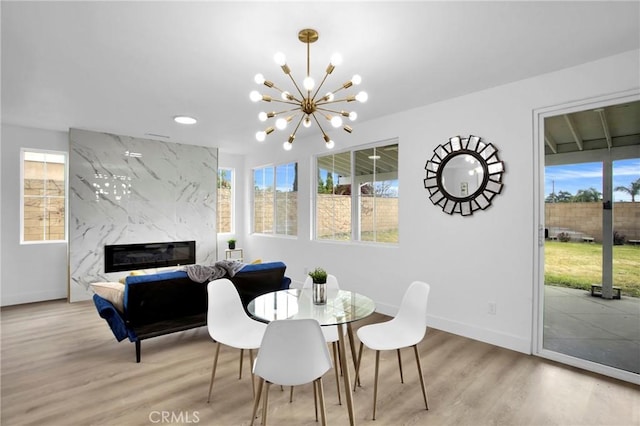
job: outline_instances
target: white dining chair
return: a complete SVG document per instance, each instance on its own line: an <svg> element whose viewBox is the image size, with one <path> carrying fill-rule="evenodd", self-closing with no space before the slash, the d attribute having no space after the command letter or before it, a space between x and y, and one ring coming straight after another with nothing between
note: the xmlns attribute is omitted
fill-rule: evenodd
<svg viewBox="0 0 640 426"><path fill-rule="evenodd" d="M358 382L363 350L363 345L376 351L375 374L373 401L373 420L376 420L376 412L380 350L396 350L399 364L401 383L403 383L402 364L400 348L413 347L425 405L429 410L426 390L417 344L423 339L426 332L427 305L430 288L429 284L419 281L414 281L405 292L397 315L392 319L385 322L363 326L357 330L357 336L361 342L359 350L354 386L354 392Z"/></svg>
<svg viewBox="0 0 640 426"><path fill-rule="evenodd" d="M207 324L208 331L212 339L217 343L214 358L207 402L210 401L221 344L241 350L240 361L240 371L239 378L241 378L243 349L248 349L252 368L254 359L252 350L259 349L267 324L251 319L245 311L238 292L235 286L230 280L224 278L212 281L207 285L208 297ZM252 388L255 395L255 381L252 373Z"/></svg>
<svg viewBox="0 0 640 426"><path fill-rule="evenodd" d="M272 321L268 325L262 341L254 367L253 372L259 379L252 412L251 424L252 426L256 415L265 381L267 387L264 391L262 409L262 425L266 426L269 388L271 384L286 386L296 386L312 382L314 386L314 403L316 407L316 417L319 403L322 425L326 425L326 412L322 382L322 377L331 367L331 358L319 323L313 319L290 319Z"/></svg>

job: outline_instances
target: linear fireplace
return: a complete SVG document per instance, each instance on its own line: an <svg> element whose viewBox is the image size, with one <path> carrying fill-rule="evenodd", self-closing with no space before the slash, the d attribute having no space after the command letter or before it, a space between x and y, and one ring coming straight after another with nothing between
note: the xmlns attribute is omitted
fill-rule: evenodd
<svg viewBox="0 0 640 426"><path fill-rule="evenodd" d="M105 245L105 273L113 272L162 267L176 266L196 263L196 258L195 241L175 241L173 242L165 242L134 244Z"/></svg>

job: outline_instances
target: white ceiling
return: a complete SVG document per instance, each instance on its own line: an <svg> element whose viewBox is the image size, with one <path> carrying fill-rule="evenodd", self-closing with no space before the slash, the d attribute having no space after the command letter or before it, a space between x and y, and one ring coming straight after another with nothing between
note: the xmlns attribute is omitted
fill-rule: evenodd
<svg viewBox="0 0 640 426"><path fill-rule="evenodd" d="M258 87L252 78L259 71L286 89L291 87L272 58L275 51L283 51L298 82L305 74L306 46L297 39L298 30L309 27L318 30L321 39L311 46L311 72L319 81L333 51L341 52L345 60L328 79L326 89L334 89L356 73L363 75L362 89L369 93L368 103L354 105L361 122L412 108L640 48L640 2L548 1L472 2L265 2L181 2L17 2L1 1L2 46L2 123L65 131L71 127L149 138L149 134L166 135L162 140L219 147L228 152L245 152L256 144L253 134L263 126L256 117L261 105L251 103L247 94ZM173 123L172 117L178 114L194 115L200 122L190 127Z"/></svg>

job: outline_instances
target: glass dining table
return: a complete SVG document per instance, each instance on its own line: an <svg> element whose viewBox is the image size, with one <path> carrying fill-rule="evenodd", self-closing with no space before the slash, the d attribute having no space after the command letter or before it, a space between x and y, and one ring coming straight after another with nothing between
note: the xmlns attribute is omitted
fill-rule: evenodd
<svg viewBox="0 0 640 426"><path fill-rule="evenodd" d="M351 327L351 323L371 315L375 310L375 304L372 299L352 291L342 290L328 290L326 304L314 304L313 299L312 289L288 289L267 293L257 297L250 302L247 307L248 311L252 317L261 322L270 322L275 320L296 319L316 319L321 326L337 325L338 329L340 360L343 373L344 385L350 422L350 426L355 424L352 388L345 348L346 348L344 328L346 324L349 337L354 366L356 361L353 334Z"/></svg>

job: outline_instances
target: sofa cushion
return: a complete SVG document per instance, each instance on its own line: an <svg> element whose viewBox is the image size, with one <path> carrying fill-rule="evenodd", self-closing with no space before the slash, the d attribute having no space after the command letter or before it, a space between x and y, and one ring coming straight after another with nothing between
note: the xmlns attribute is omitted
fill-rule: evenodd
<svg viewBox="0 0 640 426"><path fill-rule="evenodd" d="M115 308L120 312L124 312L124 294L125 288L124 284L117 282L97 282L91 284L93 291L100 296L105 299L112 303Z"/></svg>

